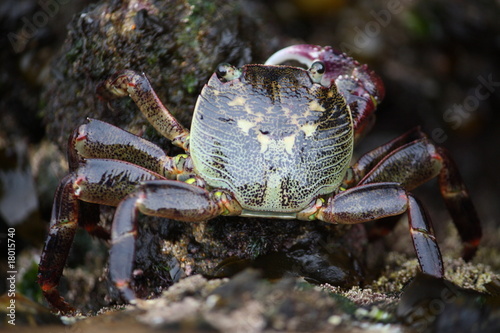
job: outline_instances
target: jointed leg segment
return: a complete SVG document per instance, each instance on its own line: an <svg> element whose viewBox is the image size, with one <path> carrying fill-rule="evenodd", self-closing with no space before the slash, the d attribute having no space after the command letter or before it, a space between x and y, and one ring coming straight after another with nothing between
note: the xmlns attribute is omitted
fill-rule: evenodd
<svg viewBox="0 0 500 333"><path fill-rule="evenodd" d="M114 159L134 164L155 172L169 179L175 179L188 176L193 173L193 167L191 158L187 155L183 154L172 157L165 154L164 150L152 143L144 139L105 122L93 119L88 119L88 122L78 127L70 137L68 145L70 148L69 153L70 169L74 169L79 163L85 159Z"/></svg>
<svg viewBox="0 0 500 333"><path fill-rule="evenodd" d="M465 260L469 260L473 258L477 250L482 235L482 231L480 221L472 201L469 196L468 191L461 177L457 167L447 150L441 148L438 150L443 162L443 167L438 177L440 191L449 212L461 238L464 244L463 254L462 256Z"/></svg>
<svg viewBox="0 0 500 333"><path fill-rule="evenodd" d="M182 148L188 151L188 141L189 131L178 122L162 103L154 91L149 82L144 74L139 74L130 70L125 70L116 74L98 87L98 92L105 98L109 99L127 96L131 97L144 115L160 134L171 140L173 144Z"/></svg>
<svg viewBox="0 0 500 333"><path fill-rule="evenodd" d="M407 190L410 191L431 179L437 176L441 193L449 212L462 240L465 245L463 254L463 258L467 260L473 257L477 249L482 233L479 219L473 204L469 197L466 187L455 164L447 151L443 148L435 145L418 127L366 154L351 168L351 178L346 181L347 187L372 183L385 182L397 182Z"/></svg>
<svg viewBox="0 0 500 333"><path fill-rule="evenodd" d="M134 261L136 229L136 216L138 212L149 215L169 218L189 222L207 220L219 215L237 215L241 213L241 208L231 195L218 191L211 193L200 187L175 180L169 180L147 169L123 161L108 159L90 159L80 162L79 166L62 181L56 193L51 221L51 227L40 262L38 280L48 301L62 312L70 312L74 310L60 295L57 289L77 227L83 227L92 234L105 239L109 239L109 233L97 224L98 219L92 221L79 219L79 210L88 203L92 203L118 206L114 218L111 233L110 275L127 300L132 301L135 297L129 286Z"/></svg>
<svg viewBox="0 0 500 333"><path fill-rule="evenodd" d="M79 226L86 229L90 234L106 240L110 239L109 232L97 224L99 220L94 216L95 220L89 220L87 215L85 219L80 218L81 208L86 207L87 203L93 203L111 205L117 205L125 196L134 191L139 182L164 178L159 175L137 166L116 160L96 159L90 159L80 163L79 167L74 170L62 180L56 191L52 211L49 233L41 257L38 276L38 281L47 300L58 309L63 312L74 311L60 295L57 289L76 231Z"/></svg>
<svg viewBox="0 0 500 333"><path fill-rule="evenodd" d="M171 157L166 156L162 149L149 142L104 122L90 119L88 123L81 126L69 139L68 152L70 175L63 179L56 191L49 234L40 260L38 280L47 299L52 305L63 312L74 311L64 300L56 289L63 271L76 230L78 226L84 227L91 234L104 239L109 239L109 233L98 225L97 210L91 203L117 206L121 200L134 191L140 183L150 180L183 179L190 177L193 170L191 159L186 155ZM145 76L131 71L123 71L103 83L98 89L103 97L112 98L128 95L135 101L141 111L157 130L176 145L188 151L189 145L189 131L180 124L161 103ZM93 213L83 219L79 219L82 210Z"/></svg>
<svg viewBox="0 0 500 333"><path fill-rule="evenodd" d="M111 235L111 246L109 263L111 279L120 290L127 301L133 303L135 299L135 295L130 286L134 261L136 237L136 218L138 212L148 215L168 218L188 222L198 222L208 220L227 212L231 214L241 214L241 208L234 210L238 206L232 197L225 193L216 192L212 193L196 186L177 181L165 180L145 182L134 192L125 198L118 206L114 216Z"/></svg>
<svg viewBox="0 0 500 333"><path fill-rule="evenodd" d="M74 310L60 295L57 289L78 225L78 212L79 202L73 191L74 175L70 174L63 179L56 191L49 232L46 241L45 246L40 259L38 278L38 282L46 299L54 306L62 312L69 312Z"/></svg>
<svg viewBox="0 0 500 333"><path fill-rule="evenodd" d="M353 224L366 222L391 216L399 215L407 212L411 235L414 246L421 268L424 273L438 277L443 277L444 273L440 251L434 236L430 220L422 205L410 194L405 191L402 187L395 183L373 183L352 188L329 198L328 202L317 212L317 219L330 223Z"/></svg>

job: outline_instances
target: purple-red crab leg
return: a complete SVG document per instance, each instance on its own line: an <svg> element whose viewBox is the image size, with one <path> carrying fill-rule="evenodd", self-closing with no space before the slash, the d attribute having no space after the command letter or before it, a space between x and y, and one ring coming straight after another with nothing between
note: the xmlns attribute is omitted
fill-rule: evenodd
<svg viewBox="0 0 500 333"><path fill-rule="evenodd" d="M128 96L132 98L146 118L160 134L171 140L173 144L182 148L188 151L188 143L189 131L181 125L162 103L154 91L145 75L137 73L131 70L124 70L114 75L110 78L102 83L97 89L98 94L105 99L110 99Z"/></svg>
<svg viewBox="0 0 500 333"><path fill-rule="evenodd" d="M166 179L187 178L192 172L192 163L189 157L182 154L172 158L166 155L163 150L150 142L102 121L89 119L87 123L82 125L70 136L68 157L71 173L62 180L56 191L53 208L49 233L40 261L38 281L48 302L63 312L74 311L59 294L57 288L77 227L84 227L90 234L105 240L110 238L109 232L98 225L99 217L89 203L109 205L115 206L128 194L135 190L136 186L143 181L157 179Z"/></svg>
<svg viewBox="0 0 500 333"><path fill-rule="evenodd" d="M176 181L166 180L145 182L139 188L124 199L118 207L113 220L111 248L109 261L111 278L127 301L135 303L135 295L130 286L135 252L137 213L163 217L190 222L207 220L222 214L227 215L237 215L241 213L241 208L230 194L221 191L209 192L199 187ZM422 206L416 199L397 183L376 183L354 187L329 198L326 203L321 200L302 212L298 213L297 217L304 220L319 219L326 222L348 224L361 223L408 212L411 235L422 271L427 274L443 278L443 266L440 251L433 234L430 220Z"/></svg>
<svg viewBox="0 0 500 333"><path fill-rule="evenodd" d="M179 155L175 157L169 157L158 147L145 140L109 124L96 120L89 119L88 123L81 126L70 137L68 147L68 157L71 173L61 181L55 195L49 233L41 257L39 268L38 281L46 298L51 305L63 312L73 311L69 304L61 297L57 289L77 227L84 227L89 233L104 239L109 239L109 233L97 224L98 220L95 208L90 203L116 206L126 195L134 191L141 182L148 180L185 179L192 175L192 160L186 155ZM141 111L153 126L174 144L188 151L189 143L189 131L180 124L162 104L144 75L127 70L119 73L104 82L97 90L103 98L115 98L128 95L135 101ZM81 214L83 210L91 215Z"/></svg>
<svg viewBox="0 0 500 333"><path fill-rule="evenodd" d="M135 303L135 294L130 286L135 252L137 214L139 213L190 222L203 221L222 215L237 215L241 213L241 208L231 195L222 191L209 192L203 188L172 180L158 180L144 183L120 203L115 214L112 226L112 244L109 261L111 278L128 302ZM298 213L297 218L305 220L319 219L326 222L347 224L360 223L408 212L411 233L421 268L424 273L438 277L443 277L443 266L440 252L433 234L428 216L418 201L397 183L377 183L364 185L349 189L329 198L328 203L320 200L302 212Z"/></svg>
<svg viewBox="0 0 500 333"><path fill-rule="evenodd" d="M467 260L471 259L477 250L482 234L480 221L458 169L450 155L444 148L435 145L418 127L399 137L363 155L351 169L350 178L346 180L347 187L379 182L396 182L402 185L406 190L410 191L431 179L437 176L441 193L453 221L464 244L463 258Z"/></svg>
<svg viewBox="0 0 500 333"><path fill-rule="evenodd" d="M139 183L147 180L164 179L162 176L138 166L121 161L105 159L90 159L80 163L79 167L62 180L56 191L52 212L49 233L42 253L39 267L38 280L44 295L51 305L63 312L74 311L59 294L57 287L65 265L76 230L79 225L83 227L90 233L102 238L109 238L109 234L97 225L97 221L83 225L79 219L79 211L80 201L116 206L125 196L133 191Z"/></svg>
<svg viewBox="0 0 500 333"><path fill-rule="evenodd" d="M137 213L140 212L147 215L156 216L188 222L199 222L211 219L220 215L241 215L241 208L230 194L219 191L210 192L200 187L182 182L170 180L144 182L139 188L123 200L117 208L112 225L110 257L109 262L111 279L119 289L126 300L133 304L135 300L135 294L130 286L135 253Z"/></svg>
<svg viewBox="0 0 500 333"><path fill-rule="evenodd" d="M77 165L82 159L95 158L115 159L135 164L157 173L169 179L188 178L193 172L192 160L188 155L182 154L172 157L168 156L160 147L146 140L105 122L89 118L87 123L83 124L75 130L69 141L69 153L70 169L72 169L71 165Z"/></svg>
<svg viewBox="0 0 500 333"><path fill-rule="evenodd" d="M325 86L330 86L333 81L335 83L339 91L344 96L352 111L356 142L371 129L375 119L374 111L385 95L385 89L382 81L376 73L369 69L367 65L361 64L351 57L328 46L324 47L315 45L304 44L300 45L295 45L282 49L271 56L265 63L271 65L279 64L289 61L297 61L309 67L317 60L322 61L325 65L325 72L322 79L321 84Z"/></svg>
<svg viewBox="0 0 500 333"><path fill-rule="evenodd" d="M327 202L317 202L318 207L312 207L298 214L298 218L303 219L315 218L329 223L350 224L362 223L407 213L412 239L419 263L423 273L440 278L444 276L442 257L433 232L429 217L421 204L416 199L397 183L374 183L359 186L343 191L336 195L329 198ZM312 212L316 213L308 216Z"/></svg>

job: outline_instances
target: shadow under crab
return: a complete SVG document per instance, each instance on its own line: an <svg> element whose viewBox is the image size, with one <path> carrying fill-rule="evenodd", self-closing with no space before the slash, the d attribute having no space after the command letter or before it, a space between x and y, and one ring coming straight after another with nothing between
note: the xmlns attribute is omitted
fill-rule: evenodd
<svg viewBox="0 0 500 333"><path fill-rule="evenodd" d="M308 45L296 45L278 52L264 65L248 65L238 68L225 64L219 66L202 91L196 105L190 131L183 127L161 103L145 76L129 70L118 73L103 83L99 90L104 98L130 96L157 131L186 152L171 158L156 145L107 123L92 119L78 128L70 138L69 162L71 173L62 180L55 197L50 230L40 262L39 282L48 301L63 313L74 310L60 296L57 288L76 228L80 225L90 233L111 242L109 265L111 279L128 302L135 303L136 296L131 286L137 228L137 213L196 223L222 216L287 219L307 221L319 220L331 224L356 224L408 213L411 236L422 271L436 277L443 277L442 260L429 217L419 202L409 191L438 175L442 195L465 245L464 259L474 256L481 234L480 225L474 208L456 167L446 151L433 143L417 128L367 153L354 165L350 165L354 145L373 124L373 112L384 95L383 83L371 70L350 58L331 49ZM110 234L96 223L86 202L117 206ZM306 63L309 69L273 64L293 58Z"/></svg>

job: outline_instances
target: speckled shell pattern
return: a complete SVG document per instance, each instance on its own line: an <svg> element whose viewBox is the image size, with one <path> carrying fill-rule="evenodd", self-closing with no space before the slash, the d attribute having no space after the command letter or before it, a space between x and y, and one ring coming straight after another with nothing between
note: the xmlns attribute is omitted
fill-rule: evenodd
<svg viewBox="0 0 500 333"><path fill-rule="evenodd" d="M353 133L352 116L344 98L338 92L335 86L325 87L312 81L307 70L288 66L245 65L242 69L242 74L239 78L223 83L215 73L202 91L196 105L191 127L190 150L196 172L212 187L230 190L244 209L255 211L278 212L297 212L304 208L317 196L336 192L343 178L352 156L353 144Z"/></svg>

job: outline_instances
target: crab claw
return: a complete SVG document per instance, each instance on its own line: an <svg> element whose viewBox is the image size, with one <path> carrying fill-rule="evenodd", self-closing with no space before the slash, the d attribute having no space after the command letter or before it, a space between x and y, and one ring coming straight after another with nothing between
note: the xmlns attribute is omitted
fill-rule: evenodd
<svg viewBox="0 0 500 333"><path fill-rule="evenodd" d="M269 65L278 64L291 60L300 62L309 68L316 61L322 61L325 65L325 72L321 80L321 84L327 87L334 83L349 105L352 111L354 124L357 136L359 136L367 131L372 125L374 118L373 114L379 102L383 99L385 92L384 86L381 78L366 65L362 64L343 53L335 50L329 46L323 47L315 45L303 44L291 46L283 49L272 55L265 63Z"/></svg>

